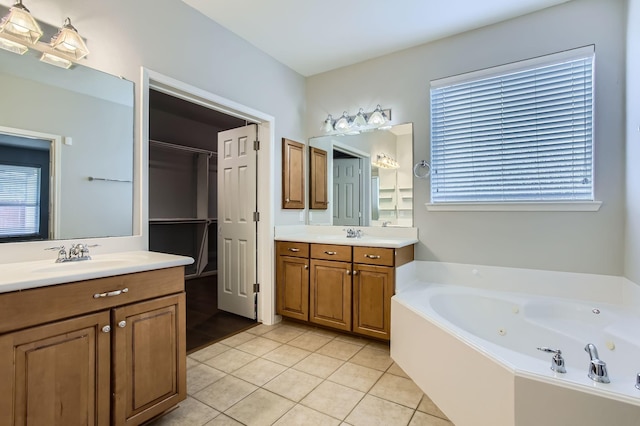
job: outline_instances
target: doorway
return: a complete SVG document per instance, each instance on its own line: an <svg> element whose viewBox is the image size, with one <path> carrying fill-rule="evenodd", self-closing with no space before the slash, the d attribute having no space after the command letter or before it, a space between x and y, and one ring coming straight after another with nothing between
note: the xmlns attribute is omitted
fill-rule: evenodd
<svg viewBox="0 0 640 426"><path fill-rule="evenodd" d="M219 156L218 135L227 133L231 129L242 129L249 124L247 119L239 118L152 87L148 90L149 148L149 250L189 256L196 260L186 268L185 285L186 293L187 351L193 351L250 327L256 324L256 315L243 312L239 315L221 304L220 289L225 281L224 271L218 271L226 265L220 259L219 241L222 225L219 221L219 212L228 205L218 195L221 176L218 172ZM245 193L248 200L255 206L256 192L254 187L253 194ZM255 247L255 224L251 245ZM256 122L251 125L255 136ZM250 301L255 304L253 292ZM231 201L238 202L238 196Z"/></svg>

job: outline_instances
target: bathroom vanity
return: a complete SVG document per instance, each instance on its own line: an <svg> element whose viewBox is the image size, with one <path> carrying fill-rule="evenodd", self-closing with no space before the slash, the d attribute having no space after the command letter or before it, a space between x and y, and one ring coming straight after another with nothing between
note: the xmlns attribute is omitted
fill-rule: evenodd
<svg viewBox="0 0 640 426"><path fill-rule="evenodd" d="M110 260L106 254L100 259L67 264L32 262L5 265L9 276L21 267L26 269L20 282L0 282L0 414L0 425L37 424L138 425L161 414L186 398L185 310L184 265L193 261L189 258L152 253L127 262L123 256Z"/></svg>
<svg viewBox="0 0 640 426"><path fill-rule="evenodd" d="M330 228L324 227L325 234L301 233L278 237L276 243L276 312L282 316L339 330L390 341L390 310L391 298L395 292L395 272L397 267L413 260L415 239L411 237L403 238L374 237L350 238L325 233Z"/></svg>

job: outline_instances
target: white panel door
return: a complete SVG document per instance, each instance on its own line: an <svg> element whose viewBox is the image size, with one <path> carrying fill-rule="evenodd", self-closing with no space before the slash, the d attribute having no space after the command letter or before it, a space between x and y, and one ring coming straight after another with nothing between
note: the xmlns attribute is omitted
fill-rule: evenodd
<svg viewBox="0 0 640 426"><path fill-rule="evenodd" d="M333 160L333 204L333 225L340 225L355 226L360 225L361 216L360 195L360 159L342 158Z"/></svg>
<svg viewBox="0 0 640 426"><path fill-rule="evenodd" d="M255 295L252 287L256 280L256 224L252 216L256 209L256 152L254 148L254 141L257 137L257 125L250 125L245 127L225 131L218 134L218 308L222 310L253 319L256 319Z"/></svg>

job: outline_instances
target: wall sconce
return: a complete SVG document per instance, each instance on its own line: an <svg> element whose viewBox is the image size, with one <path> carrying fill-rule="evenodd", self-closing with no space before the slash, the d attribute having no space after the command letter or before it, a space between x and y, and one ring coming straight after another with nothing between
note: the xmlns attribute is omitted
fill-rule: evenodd
<svg viewBox="0 0 640 426"><path fill-rule="evenodd" d="M86 56L89 52L84 41L67 17L63 25L51 39L49 44L39 41L44 33L38 23L26 7L22 4L22 0L17 0L15 4L9 9L9 13L5 16L0 24L0 48L19 54L23 54L31 48L38 52L42 53L40 60L49 64L64 68L70 68L73 64ZM54 28L45 24L44 27Z"/></svg>
<svg viewBox="0 0 640 426"><path fill-rule="evenodd" d="M396 160L384 153L380 153L376 155L376 160L371 164L374 166L385 169L399 169L399 164Z"/></svg>
<svg viewBox="0 0 640 426"><path fill-rule="evenodd" d="M391 113L391 109L383 110L379 104L374 111L366 114L361 107L355 116L351 116L345 111L339 119L334 122L330 113L321 126L321 131L325 134L329 135L352 134L359 134L360 132L386 128L386 124L390 121Z"/></svg>

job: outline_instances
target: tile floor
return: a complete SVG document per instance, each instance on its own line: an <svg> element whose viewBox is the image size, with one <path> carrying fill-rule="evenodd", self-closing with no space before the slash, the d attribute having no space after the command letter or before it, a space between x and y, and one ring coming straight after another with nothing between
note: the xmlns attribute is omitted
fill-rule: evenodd
<svg viewBox="0 0 640 426"><path fill-rule="evenodd" d="M181 425L257 425L305 425L367 425L453 426L445 416L390 358L388 345L295 323L285 322L274 326L260 325L190 354L187 360L187 399L174 411L152 423L153 426Z"/></svg>

